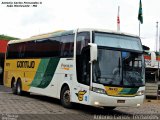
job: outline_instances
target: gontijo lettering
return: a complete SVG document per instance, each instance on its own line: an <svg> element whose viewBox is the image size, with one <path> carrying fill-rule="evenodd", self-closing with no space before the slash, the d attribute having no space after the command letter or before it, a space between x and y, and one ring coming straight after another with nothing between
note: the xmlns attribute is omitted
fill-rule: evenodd
<svg viewBox="0 0 160 120"><path fill-rule="evenodd" d="M34 68L35 66L35 61L17 61L17 68Z"/></svg>

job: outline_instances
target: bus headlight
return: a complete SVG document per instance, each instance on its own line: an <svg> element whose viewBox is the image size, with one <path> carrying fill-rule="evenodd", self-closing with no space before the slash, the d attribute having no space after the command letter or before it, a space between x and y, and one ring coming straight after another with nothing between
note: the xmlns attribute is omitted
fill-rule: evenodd
<svg viewBox="0 0 160 120"><path fill-rule="evenodd" d="M143 90L139 91L135 94L138 96L144 95L145 91Z"/></svg>
<svg viewBox="0 0 160 120"><path fill-rule="evenodd" d="M92 91L97 93L106 94L106 91L104 89L100 88L92 87Z"/></svg>

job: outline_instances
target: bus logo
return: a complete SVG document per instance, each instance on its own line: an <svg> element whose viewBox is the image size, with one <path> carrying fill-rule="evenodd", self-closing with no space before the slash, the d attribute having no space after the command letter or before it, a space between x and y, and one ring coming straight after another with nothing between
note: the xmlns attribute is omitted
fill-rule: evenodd
<svg viewBox="0 0 160 120"><path fill-rule="evenodd" d="M83 98L84 94L88 91L84 90L82 91L78 91L80 92L76 93L77 96L79 101L83 101Z"/></svg>
<svg viewBox="0 0 160 120"><path fill-rule="evenodd" d="M116 88L110 87L109 90L112 91L118 91L118 88Z"/></svg>
<svg viewBox="0 0 160 120"><path fill-rule="evenodd" d="M63 64L62 62L61 67L61 68L65 70L69 70L73 68L73 65L69 64Z"/></svg>

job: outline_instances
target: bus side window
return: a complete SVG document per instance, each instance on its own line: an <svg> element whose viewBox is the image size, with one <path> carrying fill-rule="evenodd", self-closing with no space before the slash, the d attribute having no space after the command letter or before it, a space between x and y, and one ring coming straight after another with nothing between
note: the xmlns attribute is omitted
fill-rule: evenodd
<svg viewBox="0 0 160 120"><path fill-rule="evenodd" d="M11 54L12 47L9 43L7 47L7 49L6 58L8 59L12 58L12 52Z"/></svg>
<svg viewBox="0 0 160 120"><path fill-rule="evenodd" d="M88 44L90 41L90 36L89 32L80 32L82 33L78 33L77 37L76 46L76 62L77 78L78 82L83 84L88 85L90 84L90 66L89 61L90 55Z"/></svg>
<svg viewBox="0 0 160 120"><path fill-rule="evenodd" d="M29 41L27 42L26 43L25 56L27 58L36 58L35 55L35 43L36 45L35 41Z"/></svg>
<svg viewBox="0 0 160 120"><path fill-rule="evenodd" d="M80 32L82 33L78 33L77 37L76 48L77 48L76 51L77 55L80 55L82 51L83 48L87 46L90 41L90 36L89 32Z"/></svg>
<svg viewBox="0 0 160 120"><path fill-rule="evenodd" d="M62 43L61 48L61 57L73 57L74 43L74 35L65 35L61 37L61 45Z"/></svg>
<svg viewBox="0 0 160 120"><path fill-rule="evenodd" d="M18 43L14 44L9 44L7 50L7 56L5 56L9 59L14 59L21 58L25 51L24 52L24 47L22 50L22 44Z"/></svg>
<svg viewBox="0 0 160 120"><path fill-rule="evenodd" d="M60 52L61 54L60 49L61 51L61 46L60 37L52 37L51 39L50 37L47 43L46 48L48 55L49 56L56 57L60 57Z"/></svg>
<svg viewBox="0 0 160 120"><path fill-rule="evenodd" d="M40 39L33 41L30 42L30 41L26 44L28 44L26 49L27 53L27 57L30 58L39 58L54 57L59 57L60 55L60 37L51 37L53 38L48 38Z"/></svg>
<svg viewBox="0 0 160 120"><path fill-rule="evenodd" d="M23 41L22 43L18 43L18 58L24 58L25 56L25 43Z"/></svg>

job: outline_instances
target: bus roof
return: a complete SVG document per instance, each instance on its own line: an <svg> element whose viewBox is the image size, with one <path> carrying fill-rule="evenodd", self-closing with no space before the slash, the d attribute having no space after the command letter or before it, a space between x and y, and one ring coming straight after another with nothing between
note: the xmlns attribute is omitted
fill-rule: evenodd
<svg viewBox="0 0 160 120"><path fill-rule="evenodd" d="M12 40L7 43L9 44L19 43L23 42L36 40L46 38L59 36L64 35L71 34L75 32L75 30L60 30L56 31L44 34L36 35L29 38L17 40ZM104 29L100 29L86 28L81 28L76 30L78 30L78 32L85 32L89 31L88 32L90 31L103 32L115 34L128 36L135 37L139 38L139 36L127 33L122 32L118 32Z"/></svg>

